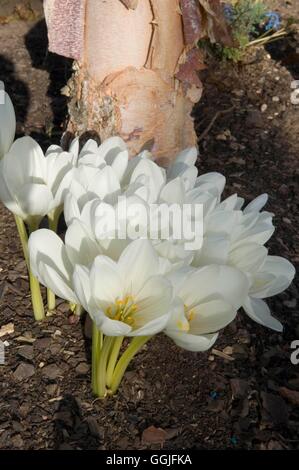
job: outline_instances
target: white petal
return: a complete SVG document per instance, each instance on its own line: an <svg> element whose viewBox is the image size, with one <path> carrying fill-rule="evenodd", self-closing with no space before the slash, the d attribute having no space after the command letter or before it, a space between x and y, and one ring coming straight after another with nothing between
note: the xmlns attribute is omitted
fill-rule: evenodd
<svg viewBox="0 0 299 470"><path fill-rule="evenodd" d="M117 264L109 258L105 256L98 256L94 261L90 273L91 293L97 304L104 311L109 305L114 304L117 299L123 299L125 295L124 293L122 280L119 274Z"/></svg>
<svg viewBox="0 0 299 470"><path fill-rule="evenodd" d="M153 319L142 326L142 327L133 330L126 336L148 336L156 334L164 330L168 322L169 318L169 314L165 314Z"/></svg>
<svg viewBox="0 0 299 470"><path fill-rule="evenodd" d="M190 333L196 335L203 334L214 333L222 329L227 325L233 321L237 313L230 304L221 300L212 300L212 301L205 303L200 304L193 309L194 313L194 318L190 322Z"/></svg>
<svg viewBox="0 0 299 470"><path fill-rule="evenodd" d="M129 335L132 330L132 329L128 324L116 320L112 320L107 317L106 316L100 326L100 328L104 335L111 336L125 336Z"/></svg>
<svg viewBox="0 0 299 470"><path fill-rule="evenodd" d="M185 194L185 187L181 178L178 177L168 182L162 189L159 198L161 202L165 202L169 204L176 203L182 204L184 202Z"/></svg>
<svg viewBox="0 0 299 470"><path fill-rule="evenodd" d="M259 299L255 299L251 297L247 297L246 301L244 302L243 307L248 316L256 322L273 330L279 332L283 332L283 327L281 323L276 319L272 316L270 310L268 306L263 300Z"/></svg>
<svg viewBox="0 0 299 470"><path fill-rule="evenodd" d="M0 99L0 158L2 158L9 150L13 142L15 135L16 125L16 121L14 109L13 105L9 96L4 90L3 82L0 82L0 88L1 92ZM1 100L1 95L4 96L4 104Z"/></svg>
<svg viewBox="0 0 299 470"><path fill-rule="evenodd" d="M64 201L64 215L65 221L67 225L70 225L75 218L79 218L80 216L80 210L78 205L77 200L69 190Z"/></svg>
<svg viewBox="0 0 299 470"><path fill-rule="evenodd" d="M268 200L268 194L264 193L266 194L262 194L256 198L247 205L244 210L244 214L251 212L259 212L266 204Z"/></svg>
<svg viewBox="0 0 299 470"><path fill-rule="evenodd" d="M197 267L212 264L227 264L228 256L229 254L230 242L226 234L207 234L204 238L202 248L194 254L192 265Z"/></svg>
<svg viewBox="0 0 299 470"><path fill-rule="evenodd" d="M115 156L120 152L128 149L125 143L121 138L117 136L114 136L107 139L99 146L98 151L98 155L99 155L105 159L108 158L108 159Z"/></svg>
<svg viewBox="0 0 299 470"><path fill-rule="evenodd" d="M247 244L241 245L231 251L229 256L228 263L232 266L234 266L244 272L250 273L254 273L258 271L263 265L267 257L268 250L263 246L253 243L249 243Z"/></svg>
<svg viewBox="0 0 299 470"><path fill-rule="evenodd" d="M86 266L93 262L96 256L101 255L101 248L91 236L87 228L80 220L74 219L72 223L69 225L65 235L65 246L66 252L69 258L73 264L80 264Z"/></svg>
<svg viewBox="0 0 299 470"><path fill-rule="evenodd" d="M196 352L202 352L207 350L211 348L217 339L218 334L205 335L200 335L198 336L183 332L171 333L166 332L167 335L180 347L189 351Z"/></svg>
<svg viewBox="0 0 299 470"><path fill-rule="evenodd" d="M24 184L16 194L18 202L22 209L22 211L30 216L45 216L51 210L51 206L53 201L53 197L51 192L47 186L42 184L36 184L28 183Z"/></svg>
<svg viewBox="0 0 299 470"><path fill-rule="evenodd" d="M7 184L11 192L17 191L22 186L27 183L45 183L47 174L46 167L46 160L40 146L30 137L26 136L16 140L11 147L9 152L6 156L4 164L5 164L4 173Z"/></svg>
<svg viewBox="0 0 299 470"><path fill-rule="evenodd" d="M220 297L233 306L236 311L243 303L248 293L249 287L249 282L246 276L240 271L234 268L227 266L210 265L202 268L191 274L187 278L178 295L182 298L185 304L189 307L196 306L204 301L213 300Z"/></svg>
<svg viewBox="0 0 299 470"><path fill-rule="evenodd" d="M73 283L75 292L78 298L80 303L86 311L89 311L89 308L91 300L91 289L90 284L89 271L87 267L80 265L76 265L73 274Z"/></svg>
<svg viewBox="0 0 299 470"><path fill-rule="evenodd" d="M15 198L9 191L7 187L1 167L3 162L3 161L4 160L0 161L0 200L7 208L9 210L14 214L19 216L23 219L26 219L27 215L22 209Z"/></svg>
<svg viewBox="0 0 299 470"><path fill-rule="evenodd" d="M107 166L101 170L93 177L88 186L88 190L98 196L99 198L104 199L105 196L110 195L120 190L120 184L118 179L114 171L110 166Z"/></svg>
<svg viewBox="0 0 299 470"><path fill-rule="evenodd" d="M128 163L129 158L129 154L127 150L123 150L116 155L109 155L109 153L106 157L106 161L107 165L110 165L112 169L113 169L119 180L120 181L123 177L125 173Z"/></svg>
<svg viewBox="0 0 299 470"><path fill-rule="evenodd" d="M125 285L125 290L129 293L133 293L131 289L134 288L134 292L138 293L145 283L148 278L158 273L159 264L158 257L152 245L149 240L144 240L140 239L131 242L121 255L118 263L119 271L123 278Z"/></svg>
<svg viewBox="0 0 299 470"><path fill-rule="evenodd" d="M48 264L70 283L73 270L72 264L71 264L66 252L65 246L59 236L52 231L47 229L41 229L32 233L29 238L30 266L35 275L37 275L39 263L42 261L46 264Z"/></svg>
<svg viewBox="0 0 299 470"><path fill-rule="evenodd" d="M216 188L219 195L221 195L224 189L226 181L225 177L221 174L216 172L211 172L209 173L203 174L198 177L196 183L196 187L201 187L201 188L206 190L207 189Z"/></svg>
<svg viewBox="0 0 299 470"><path fill-rule="evenodd" d="M53 291L59 297L75 304L79 304L78 299L72 288L58 272L48 264L45 264L42 260L38 267L38 273L37 277L42 284Z"/></svg>
<svg viewBox="0 0 299 470"><path fill-rule="evenodd" d="M270 297L278 294L288 288L295 275L295 268L289 261L284 258L276 256L267 256L266 260L260 271L255 276L253 280L253 285L250 292L253 297L262 298Z"/></svg>
<svg viewBox="0 0 299 470"><path fill-rule="evenodd" d="M185 149L178 154L175 159L175 163L180 162L182 162L190 166L196 165L195 164L197 159L198 153L197 148L195 147L190 147Z"/></svg>

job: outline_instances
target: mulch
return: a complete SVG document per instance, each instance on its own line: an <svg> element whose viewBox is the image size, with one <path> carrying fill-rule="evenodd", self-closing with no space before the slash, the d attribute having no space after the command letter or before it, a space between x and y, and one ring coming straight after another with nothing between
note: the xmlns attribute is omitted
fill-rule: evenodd
<svg viewBox="0 0 299 470"><path fill-rule="evenodd" d="M188 449L299 449L299 366L291 363L291 342L299 337L298 284L294 283L287 291L268 301L272 311L285 325L284 334L278 334L253 323L242 313L222 334L213 351L197 355L179 349L163 335L156 336L133 361L117 396L104 400L95 400L90 391L90 341L84 337L84 320L75 324L64 301L60 303L55 314L39 325L33 322L25 267L11 214L1 205L0 215L0 327L12 322L15 331L0 338L6 341L5 365L0 366L0 449ZM194 111L197 133L204 136L199 142L200 155L198 165L200 172L219 171L227 177L227 195L237 192L249 201L262 192L269 193L268 210L275 212L276 233L269 244L270 253L285 256L296 265L299 261L298 204L299 106L291 103L291 82L299 78L298 35L253 52L242 66L232 66L210 60L209 69L202 74L204 96ZM59 91L65 84L70 72L70 63L47 53L44 22L40 19L34 22L13 21L0 27L0 79L4 80L17 108L18 134L30 133L44 146L59 140L66 104ZM277 5L283 15L299 15L299 6L292 2L271 1L273 8ZM228 111L220 114L214 119L217 111ZM212 120L214 125L205 132Z"/></svg>

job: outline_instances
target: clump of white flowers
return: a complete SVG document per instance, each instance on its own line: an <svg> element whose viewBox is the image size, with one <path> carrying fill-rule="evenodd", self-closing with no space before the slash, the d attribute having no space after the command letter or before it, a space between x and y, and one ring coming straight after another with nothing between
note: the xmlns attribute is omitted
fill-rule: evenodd
<svg viewBox="0 0 299 470"><path fill-rule="evenodd" d="M269 308L263 299L278 294L288 287L294 276L294 267L285 258L269 255L265 244L273 233L272 214L262 210L267 201L267 195L262 195L243 208L244 201L235 194L222 201L225 177L218 173L198 174L196 166L197 152L195 148L186 149L178 155L167 170L158 166L147 151L130 160L125 142L120 137L112 137L99 145L90 139L80 151L78 138L73 141L67 152L58 146L51 146L44 155L39 145L27 136L4 146L6 150L0 165L0 196L6 207L14 213L21 238L31 277L47 287L50 309L54 309L56 295L85 310L93 321L92 374L93 393L101 397L115 393L130 361L145 343L155 334L164 333L179 346L190 351L205 351L214 344L220 331L235 318L240 307L255 321L277 331L282 331L282 324L271 315ZM162 227L164 209L172 209L174 218L186 204L192 208L199 206L203 210L191 212L185 223L202 224L202 242L200 246L190 246L188 236L176 237L175 218L170 221L166 237ZM33 282L33 304L37 319L43 318L40 293ZM63 209L67 227L63 241L56 232L58 218ZM151 231L144 221L143 214L149 214L157 229ZM49 217L49 229L38 228L44 215ZM27 229L31 233L27 247ZM36 295L40 300L36 308Z"/></svg>

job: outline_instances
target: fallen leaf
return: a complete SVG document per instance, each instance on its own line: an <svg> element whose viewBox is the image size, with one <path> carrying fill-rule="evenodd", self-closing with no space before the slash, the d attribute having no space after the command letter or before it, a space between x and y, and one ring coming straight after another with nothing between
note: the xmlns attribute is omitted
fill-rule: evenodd
<svg viewBox="0 0 299 470"><path fill-rule="evenodd" d="M142 442L146 444L159 444L163 445L167 438L167 432L161 428L156 428L155 426L151 426L149 427L143 431L142 436Z"/></svg>
<svg viewBox="0 0 299 470"><path fill-rule="evenodd" d="M9 323L5 325L3 325L0 329L0 337L2 337L8 334L10 334L14 333L14 325L13 323Z"/></svg>
<svg viewBox="0 0 299 470"><path fill-rule="evenodd" d="M223 352L213 348L211 352L215 355L224 359L226 359L230 361L234 361L234 358Z"/></svg>
<svg viewBox="0 0 299 470"><path fill-rule="evenodd" d="M291 390L285 387L280 387L279 390L280 395L285 398L291 403L296 406L299 406L299 392L297 391Z"/></svg>

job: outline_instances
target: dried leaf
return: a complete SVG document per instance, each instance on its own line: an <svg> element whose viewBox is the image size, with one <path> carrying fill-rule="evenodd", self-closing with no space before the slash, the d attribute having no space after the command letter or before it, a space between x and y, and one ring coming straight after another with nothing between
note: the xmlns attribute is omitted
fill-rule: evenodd
<svg viewBox="0 0 299 470"><path fill-rule="evenodd" d="M198 4L198 0L180 0L180 5L183 19L184 31L185 43L188 45L196 43L200 39L201 35L201 19L200 10Z"/></svg>
<svg viewBox="0 0 299 470"><path fill-rule="evenodd" d="M14 325L13 323L9 323L5 325L3 325L0 329L0 337L2 337L8 334L10 334L14 333Z"/></svg>
<svg viewBox="0 0 299 470"><path fill-rule="evenodd" d="M234 44L231 28L226 19L224 15L222 4L219 0L197 0L199 4L200 12L202 21L201 22L201 34L199 38L208 37L212 43L216 42L227 46L232 47Z"/></svg>
<svg viewBox="0 0 299 470"><path fill-rule="evenodd" d="M156 428L155 426L151 426L149 427L143 431L142 436L142 442L146 444L159 444L163 445L165 441L167 438L167 432L161 428Z"/></svg>
<svg viewBox="0 0 299 470"><path fill-rule="evenodd" d="M285 387L281 387L279 390L280 395L285 398L291 403L296 406L299 406L299 392L297 391L291 390Z"/></svg>
<svg viewBox="0 0 299 470"><path fill-rule="evenodd" d="M180 65L177 73L176 74L176 78L182 82L190 85L194 85L200 88L202 85L197 73L197 71L202 70L206 68L205 64L203 62L202 52L198 49L194 48L187 53L185 62Z"/></svg>
<svg viewBox="0 0 299 470"><path fill-rule="evenodd" d="M129 9L135 10L137 8L138 4L138 0L121 0L122 3Z"/></svg>

